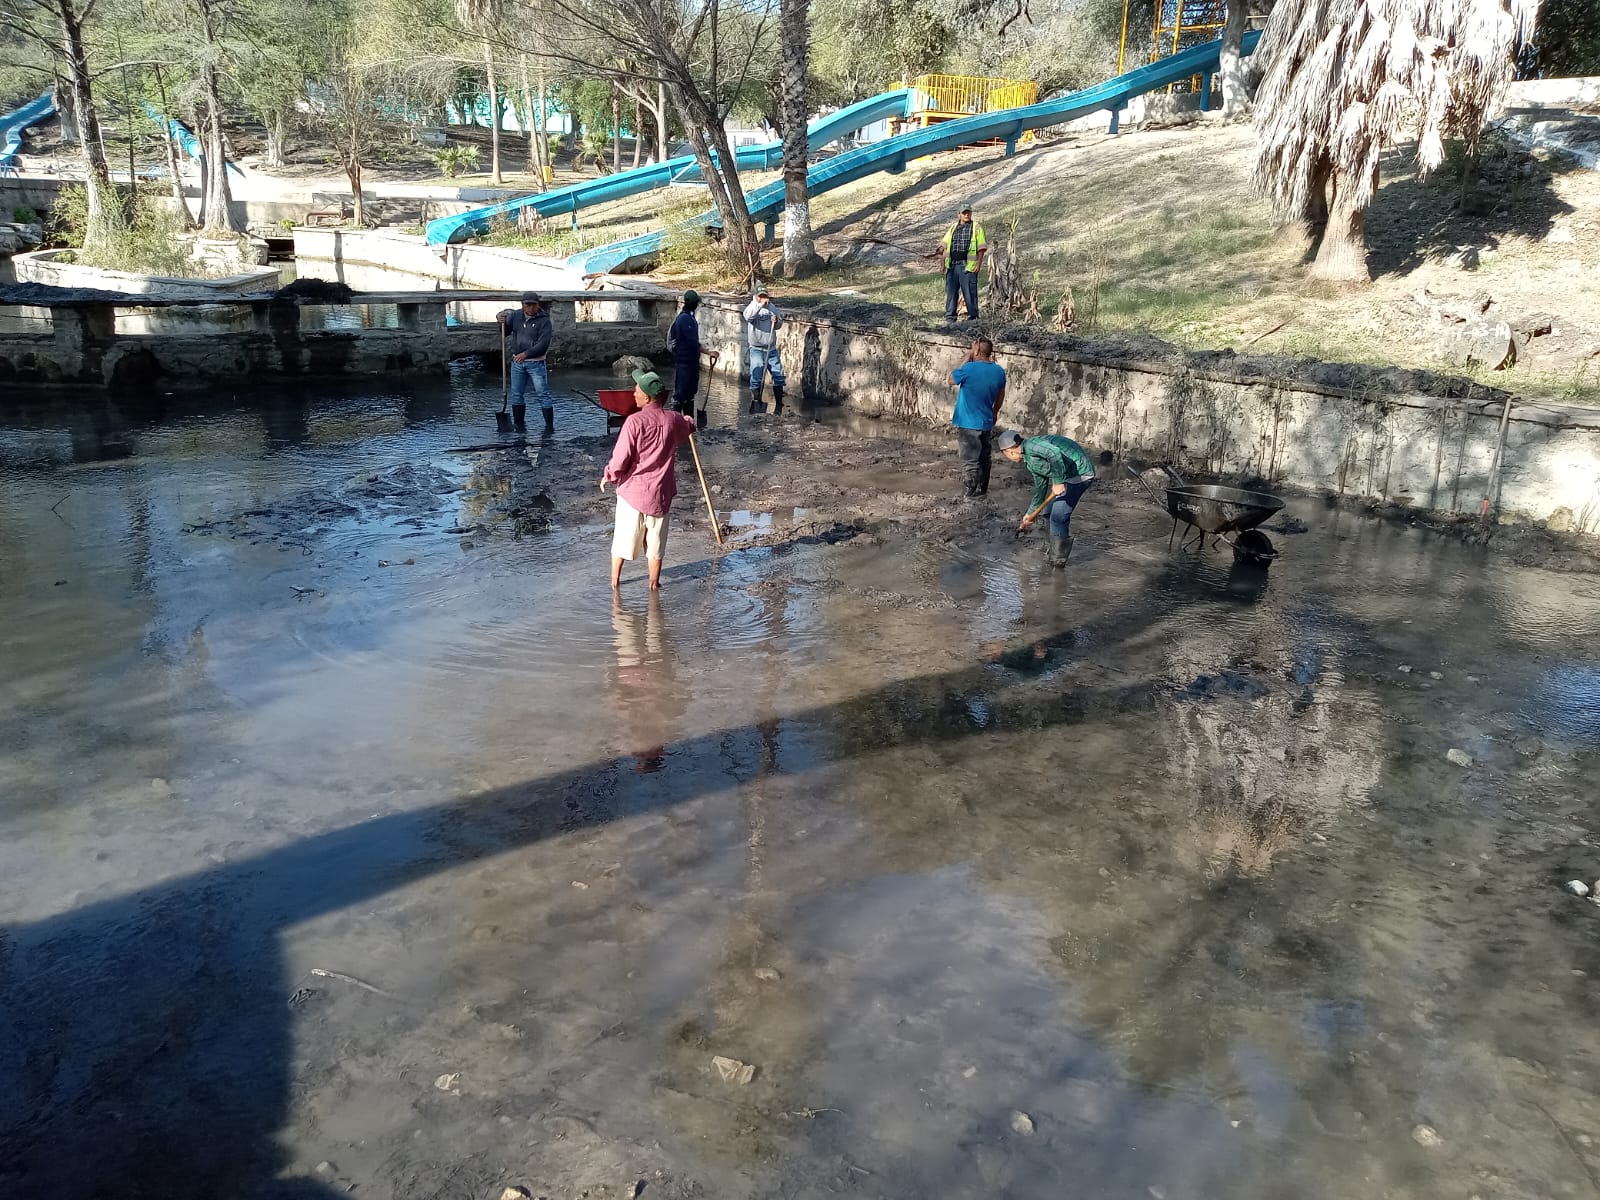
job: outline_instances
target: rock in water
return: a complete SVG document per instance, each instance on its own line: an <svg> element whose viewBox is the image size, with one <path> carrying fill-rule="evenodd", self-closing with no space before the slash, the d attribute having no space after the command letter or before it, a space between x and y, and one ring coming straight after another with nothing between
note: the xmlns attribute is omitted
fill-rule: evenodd
<svg viewBox="0 0 1600 1200"><path fill-rule="evenodd" d="M349 304L354 292L348 285L337 281L329 281L313 277L300 277L273 293L273 298L278 301L317 304Z"/></svg>
<svg viewBox="0 0 1600 1200"><path fill-rule="evenodd" d="M1578 897L1585 897L1589 895L1591 891L1590 887L1582 880L1574 879L1567 882L1564 889L1571 894Z"/></svg>
<svg viewBox="0 0 1600 1200"><path fill-rule="evenodd" d="M1446 758L1452 763L1463 768L1472 766L1474 760L1462 750L1455 748L1451 748L1447 753Z"/></svg>
<svg viewBox="0 0 1600 1200"><path fill-rule="evenodd" d="M735 1082L742 1085L750 1083L754 1079L755 1067L751 1064L723 1056L714 1056L712 1062L722 1080L726 1082Z"/></svg>
<svg viewBox="0 0 1600 1200"><path fill-rule="evenodd" d="M1422 1146L1432 1148L1442 1144L1443 1139L1435 1129L1425 1124L1418 1124L1412 1131L1413 1140Z"/></svg>
<svg viewBox="0 0 1600 1200"><path fill-rule="evenodd" d="M1019 1110L1012 1112L1010 1119L1010 1126L1015 1133L1024 1136L1029 1136L1034 1133L1036 1126L1031 1116Z"/></svg>
<svg viewBox="0 0 1600 1200"><path fill-rule="evenodd" d="M635 355L624 355L617 359L613 365L614 373L620 378L629 378L634 370L650 371L653 365L647 358Z"/></svg>
<svg viewBox="0 0 1600 1200"><path fill-rule="evenodd" d="M530 1200L533 1194L528 1188L518 1185L511 1185L505 1187L500 1196L499 1200Z"/></svg>
<svg viewBox="0 0 1600 1200"><path fill-rule="evenodd" d="M434 1082L436 1089L452 1093L459 1093L460 1073L447 1073L439 1075Z"/></svg>

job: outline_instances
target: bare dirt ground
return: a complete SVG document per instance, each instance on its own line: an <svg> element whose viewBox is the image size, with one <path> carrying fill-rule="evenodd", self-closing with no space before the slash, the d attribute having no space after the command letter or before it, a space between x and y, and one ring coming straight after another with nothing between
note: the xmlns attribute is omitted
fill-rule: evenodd
<svg viewBox="0 0 1600 1200"><path fill-rule="evenodd" d="M1017 220L1017 244L1047 319L1070 286L1083 331L1144 330L1192 350L1221 348L1412 368L1459 369L1439 348L1438 303L1488 301L1486 315L1518 324L1547 314L1551 331L1522 344L1515 367L1483 376L1482 382L1516 392L1572 402L1600 402L1600 313L1593 298L1594 265L1600 258L1600 174L1568 168L1567 160L1536 158L1492 137L1470 216L1457 212L1460 177L1447 168L1425 183L1410 168L1409 147L1390 153L1367 226L1373 284L1363 289L1331 290L1307 284L1304 239L1283 229L1248 181L1255 139L1249 126L1203 124L1121 135L1076 135L1034 144L1007 161L999 149L973 149L914 164L903 177L876 176L815 200L812 212L836 271L817 282L823 290L846 290L894 304L923 319L942 316L943 288L936 264L924 258L963 202L972 202L992 241L1002 240L1007 219Z"/></svg>
<svg viewBox="0 0 1600 1200"><path fill-rule="evenodd" d="M738 428L711 429L698 435L721 528L729 549L796 543L878 547L885 537L913 536L928 547L948 548L1009 542L1031 496L1024 473L996 456L989 496L974 501L961 497L953 444L942 434L903 431L895 438L865 437L851 421L820 423L792 416ZM609 438L592 437L485 453L472 490L479 519L467 537L524 536L547 527L551 510L574 519L605 521L615 506L613 495L599 493L597 482L612 447ZM1329 494L1326 503L1410 526L1422 526L1473 545L1487 546L1520 565L1577 573L1600 572L1597 540L1531 526L1484 526L1469 518L1427 517L1408 509L1347 500ZM1105 529L1114 514L1151 507L1151 497L1120 463L1104 463L1090 499L1073 520L1076 532ZM697 540L712 538L708 512L688 459L680 462L680 494L674 509L674 536ZM875 600L919 607L950 605L949 597L886 593ZM1291 523L1268 527L1277 542L1300 531Z"/></svg>

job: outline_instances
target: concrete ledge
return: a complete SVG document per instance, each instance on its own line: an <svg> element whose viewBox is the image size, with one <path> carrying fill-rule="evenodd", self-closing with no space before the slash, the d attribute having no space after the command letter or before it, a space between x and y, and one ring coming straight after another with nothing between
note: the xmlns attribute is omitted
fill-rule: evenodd
<svg viewBox="0 0 1600 1200"><path fill-rule="evenodd" d="M343 282L360 289L425 286L430 280L440 288L547 289L583 288L583 276L567 267L563 260L546 258L512 248L478 245L429 246L423 237L382 230L362 230L295 228L294 246L301 273Z"/></svg>
<svg viewBox="0 0 1600 1200"><path fill-rule="evenodd" d="M167 297L182 295L213 298L240 293L270 291L278 288L281 276L277 268L264 268L216 279L200 279L147 275L116 271L61 261L62 250L42 250L15 255L12 259L13 270L18 282L32 282L67 288L84 288Z"/></svg>
<svg viewBox="0 0 1600 1200"><path fill-rule="evenodd" d="M1547 523L1554 529L1600 532L1600 411L1517 399L1503 392L1451 394L1460 382L1422 372L1371 372L1356 389L1229 367L1226 355L1175 353L1161 360L1094 353L1065 344L1053 350L1023 330L1029 342L1008 341L1005 329L996 336L997 359L1010 376L1002 422L1030 433L1061 432L1097 451L1166 461L1195 476L1256 476L1276 483L1439 512L1475 514L1490 491L1502 412L1511 403L1499 489L1500 518ZM956 394L946 374L966 358L971 336L849 322L787 306L779 345L792 386L809 404L839 404L865 413L947 428ZM707 298L701 309L702 340L723 354L720 370L742 378L746 361L739 299Z"/></svg>

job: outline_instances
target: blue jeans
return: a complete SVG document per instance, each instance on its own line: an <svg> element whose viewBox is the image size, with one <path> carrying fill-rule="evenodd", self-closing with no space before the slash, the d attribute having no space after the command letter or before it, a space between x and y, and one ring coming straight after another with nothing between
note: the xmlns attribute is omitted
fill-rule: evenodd
<svg viewBox="0 0 1600 1200"><path fill-rule="evenodd" d="M969 271L963 261L948 267L946 271L946 320L956 319L958 297L964 298L968 320L978 320L978 277L976 272Z"/></svg>
<svg viewBox="0 0 1600 1200"><path fill-rule="evenodd" d="M750 347L750 370L749 383L752 391L759 391L763 386L765 374L770 373L774 389L783 389L786 385L786 379L777 348L764 348Z"/></svg>
<svg viewBox="0 0 1600 1200"><path fill-rule="evenodd" d="M1049 522L1050 532L1053 537L1064 539L1070 537L1070 520L1076 505L1094 481L1090 478L1067 482L1065 493L1045 509Z"/></svg>
<svg viewBox="0 0 1600 1200"><path fill-rule="evenodd" d="M542 409L548 410L552 408L552 399L548 383L547 363L543 361L524 361L510 363L510 403L514 406L522 406L526 403L525 394L531 383L534 396Z"/></svg>

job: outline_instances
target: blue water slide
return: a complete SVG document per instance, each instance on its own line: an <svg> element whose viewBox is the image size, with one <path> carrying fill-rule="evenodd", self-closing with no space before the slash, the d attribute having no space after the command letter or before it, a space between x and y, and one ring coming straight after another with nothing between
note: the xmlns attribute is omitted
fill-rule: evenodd
<svg viewBox="0 0 1600 1200"><path fill-rule="evenodd" d="M48 91L17 110L0 117L0 170L14 169L15 159L21 148L22 136L25 129L48 118L56 111L51 95Z"/></svg>
<svg viewBox="0 0 1600 1200"><path fill-rule="evenodd" d="M1117 112L1139 95L1197 75L1211 74L1218 69L1221 42L1212 40L1115 77L1103 83L1036 104L942 122L840 154L808 170L808 194L818 195L878 172L901 173L910 160L980 142L1000 140L1012 146L1025 132L1055 125L1099 111ZM585 274L644 269L659 255L667 236L663 229L569 256L566 265ZM782 209L785 196L781 180L746 193L750 214L758 221L773 219ZM720 225L720 214L712 208L689 222L707 227ZM1247 54L1254 50L1260 34L1246 33L1242 50Z"/></svg>
<svg viewBox="0 0 1600 1200"><path fill-rule="evenodd" d="M437 219L427 224L425 231L429 245L441 246L486 233L495 217L514 217L525 209L544 217L576 212L580 208L618 200L680 182L698 180L702 173L693 155L673 157L654 164ZM906 117L911 111L913 91L906 89L876 95L812 122L808 127L808 148L813 152L874 122L893 117ZM781 141L735 150L735 162L739 170L771 170L782 163Z"/></svg>
<svg viewBox="0 0 1600 1200"><path fill-rule="evenodd" d="M166 134L178 143L184 154L197 163L203 161L204 155L200 142L193 132L180 121L166 118L154 105L145 100L143 107L149 117L159 126L164 126ZM243 178L243 172L230 161L226 166L236 177Z"/></svg>

